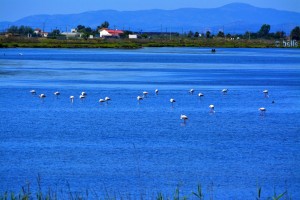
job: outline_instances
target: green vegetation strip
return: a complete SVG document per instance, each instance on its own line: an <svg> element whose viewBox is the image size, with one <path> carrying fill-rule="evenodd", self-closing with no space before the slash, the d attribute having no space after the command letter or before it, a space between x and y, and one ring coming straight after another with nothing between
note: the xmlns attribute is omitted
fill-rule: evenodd
<svg viewBox="0 0 300 200"><path fill-rule="evenodd" d="M159 39L131 39L133 40L125 39L73 39L65 40L42 38L9 37L0 37L0 48L17 48L15 47L24 48L116 48L135 49L145 47L213 47L218 48L222 47L227 48L275 48L275 41L273 40L256 39L248 40L245 39L235 40L216 38L183 38L165 39L167 38Z"/></svg>
<svg viewBox="0 0 300 200"><path fill-rule="evenodd" d="M154 194L150 197L142 194L137 197L130 195L124 195L120 194L116 195L116 193L110 194L106 188L106 192L102 194L97 194L96 190L87 190L87 189L83 192L72 192L68 183L66 190L53 190L49 188L46 190L42 190L39 184L36 192L31 191L30 184L26 184L28 185L23 186L19 193L9 192L5 192L2 194L0 194L0 200L55 200L64 199L77 200L100 199L108 200L127 199L141 199L172 200L186 200L190 199L207 200L213 200L215 195L214 196L212 185L204 192L203 187L199 184L196 189L188 194L182 194L179 188L176 188L175 192L170 196L164 194L160 192ZM274 193L266 198L262 198L262 188L258 187L256 192L253 193L253 200L276 200L285 199L292 200L291 194L290 196L287 191L277 194L274 189Z"/></svg>

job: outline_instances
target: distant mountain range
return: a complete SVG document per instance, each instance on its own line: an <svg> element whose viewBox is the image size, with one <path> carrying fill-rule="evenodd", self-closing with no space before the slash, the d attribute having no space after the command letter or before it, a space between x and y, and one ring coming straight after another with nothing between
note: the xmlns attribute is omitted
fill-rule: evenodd
<svg viewBox="0 0 300 200"><path fill-rule="evenodd" d="M280 31L284 31L288 33L296 26L300 26L300 13L295 12L283 11L272 9L255 7L248 4L238 3L233 3L217 8L206 9L194 8L185 8L173 10L162 10L156 9L152 10L130 11L101 10L97 11L93 11L76 14L38 15L28 16L14 22L0 22L0 32L12 25L26 25L35 28L40 28L48 31L57 28L63 31L69 30L80 25L88 26L94 29L106 20L110 23L110 28L123 29L139 32L162 32L169 31L181 33L191 31L205 32L208 30L215 34L222 29L227 33L243 33L247 31L257 32L263 24L271 24L271 32Z"/></svg>

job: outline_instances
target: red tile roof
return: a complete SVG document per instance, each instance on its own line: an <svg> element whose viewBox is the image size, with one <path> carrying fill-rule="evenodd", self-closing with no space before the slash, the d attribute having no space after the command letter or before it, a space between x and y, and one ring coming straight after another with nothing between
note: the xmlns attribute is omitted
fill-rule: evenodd
<svg viewBox="0 0 300 200"><path fill-rule="evenodd" d="M124 33L122 30L113 30L105 28L100 29L103 30L105 30L110 34L113 36L117 36Z"/></svg>
<svg viewBox="0 0 300 200"><path fill-rule="evenodd" d="M120 34L125 33L123 31L119 30L107 30L108 33L113 34Z"/></svg>

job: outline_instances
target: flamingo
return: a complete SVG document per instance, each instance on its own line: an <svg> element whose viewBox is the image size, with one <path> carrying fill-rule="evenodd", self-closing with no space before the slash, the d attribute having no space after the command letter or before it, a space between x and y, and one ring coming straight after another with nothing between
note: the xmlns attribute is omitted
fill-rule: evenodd
<svg viewBox="0 0 300 200"><path fill-rule="evenodd" d="M264 115L266 111L266 108L262 107L261 108L257 109L261 111L261 114L259 115Z"/></svg>
<svg viewBox="0 0 300 200"><path fill-rule="evenodd" d="M83 91L81 94L83 96L87 96L87 93Z"/></svg>
<svg viewBox="0 0 300 200"><path fill-rule="evenodd" d="M60 92L56 91L55 93L54 91L54 94L57 98L60 94Z"/></svg>
<svg viewBox="0 0 300 200"><path fill-rule="evenodd" d="M268 92L268 90L264 90L263 92L266 98L267 97L268 98L269 97Z"/></svg>
<svg viewBox="0 0 300 200"><path fill-rule="evenodd" d="M198 94L199 97L203 97L205 95L201 93Z"/></svg>
<svg viewBox="0 0 300 200"><path fill-rule="evenodd" d="M192 95L193 95L194 91L194 89L190 89L189 93Z"/></svg>
<svg viewBox="0 0 300 200"><path fill-rule="evenodd" d="M227 94L228 90L229 89L224 89L221 91L223 94Z"/></svg>
<svg viewBox="0 0 300 200"><path fill-rule="evenodd" d="M40 94L39 97L40 98L42 99L46 97L46 95L44 94Z"/></svg>
<svg viewBox="0 0 300 200"><path fill-rule="evenodd" d="M74 96L70 96L71 103L73 103L74 99Z"/></svg>
<svg viewBox="0 0 300 200"><path fill-rule="evenodd" d="M171 98L170 101L172 104L173 107L173 103L177 101L175 99Z"/></svg>
<svg viewBox="0 0 300 200"><path fill-rule="evenodd" d="M106 98L103 100L107 101L105 102L108 103L108 101L112 100L108 97L104 97Z"/></svg>
<svg viewBox="0 0 300 200"><path fill-rule="evenodd" d="M36 91L34 90L30 90L30 93L33 95L37 94L36 93Z"/></svg>
<svg viewBox="0 0 300 200"><path fill-rule="evenodd" d="M86 96L81 94L79 97L82 101L85 97Z"/></svg>
<svg viewBox="0 0 300 200"><path fill-rule="evenodd" d="M155 91L156 96L157 95L158 95L159 90L157 88Z"/></svg>
<svg viewBox="0 0 300 200"><path fill-rule="evenodd" d="M180 119L183 120L184 124L186 121L187 119L188 121L188 117L186 115L182 114L181 113Z"/></svg>
<svg viewBox="0 0 300 200"><path fill-rule="evenodd" d="M144 91L143 94L144 97L147 97L148 93L147 91Z"/></svg>
<svg viewBox="0 0 300 200"><path fill-rule="evenodd" d="M99 102L102 103L106 101L104 99L100 99Z"/></svg>
<svg viewBox="0 0 300 200"><path fill-rule="evenodd" d="M212 105L209 105L210 111L211 112L215 112L214 109L214 105L210 104Z"/></svg>
<svg viewBox="0 0 300 200"><path fill-rule="evenodd" d="M137 97L138 102L141 102L139 101L144 99L142 98L144 97L138 96Z"/></svg>

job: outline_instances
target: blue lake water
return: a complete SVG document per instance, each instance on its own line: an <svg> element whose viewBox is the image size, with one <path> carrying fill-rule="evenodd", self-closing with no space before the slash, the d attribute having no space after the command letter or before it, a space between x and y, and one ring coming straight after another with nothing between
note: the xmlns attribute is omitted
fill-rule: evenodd
<svg viewBox="0 0 300 200"><path fill-rule="evenodd" d="M178 186L181 195L185 195L192 199L191 191L196 191L197 185L201 182L206 198L211 197L215 199L255 199L258 185L262 187L262 195L265 199L273 194L275 189L277 193L287 191L292 200L300 198L300 49L217 49L217 54L211 54L208 48L145 48L136 50L98 49L0 49L0 192L9 191L19 192L21 187L29 182L33 189L37 187L37 176L41 175L41 187L67 190L68 183L72 191L83 193L88 189L91 197L110 195L125 197L153 199L160 192L171 197ZM149 91L148 97L139 103L135 98L144 91ZM111 98L111 102L100 104L98 100L107 96ZM78 97L82 91L87 91L87 97L82 102ZM189 118L185 125L180 119L180 114L186 114ZM259 107L267 108L265 115L260 116ZM215 104L215 113L210 113L209 104ZM269 99L262 93L264 89L269 89ZM48 95L43 101L37 97L42 93ZM53 94L57 90L62 93L57 99ZM195 89L194 96L187 93L191 88ZM38 95L32 95L28 92L34 88ZM74 103L70 103L70 94L75 96ZM225 87L229 90L225 96L221 92ZM169 101L173 97L176 101L173 107ZM202 98L197 97L199 92L205 94ZM159 89L159 95L154 94L154 89Z"/></svg>

